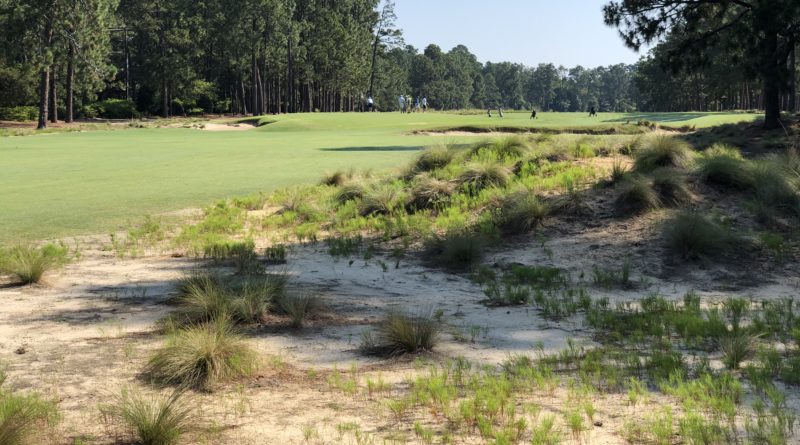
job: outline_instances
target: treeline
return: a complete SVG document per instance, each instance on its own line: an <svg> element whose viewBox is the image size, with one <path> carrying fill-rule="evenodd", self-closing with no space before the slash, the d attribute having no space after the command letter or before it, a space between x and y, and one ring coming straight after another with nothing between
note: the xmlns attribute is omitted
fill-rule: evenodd
<svg viewBox="0 0 800 445"><path fill-rule="evenodd" d="M516 109L533 107L545 111L584 111L593 106L600 111L696 111L762 108L761 86L756 73L738 67L736 55L721 50L708 63L677 72L673 61L664 56L669 39L636 64L591 68L566 68L544 63L533 67L508 62L483 64L463 45L446 52L434 44L421 51L403 44L401 32L396 28L393 1L372 0L89 0L0 0L0 110L22 105L39 107L22 114L37 114L41 126L60 118L70 122L75 116L133 117L141 114L163 116L214 113L254 114L323 111L363 111L368 96L374 97L378 109L395 109L398 95L426 96L434 109L506 107ZM782 102L786 110L798 101L787 87Z"/></svg>

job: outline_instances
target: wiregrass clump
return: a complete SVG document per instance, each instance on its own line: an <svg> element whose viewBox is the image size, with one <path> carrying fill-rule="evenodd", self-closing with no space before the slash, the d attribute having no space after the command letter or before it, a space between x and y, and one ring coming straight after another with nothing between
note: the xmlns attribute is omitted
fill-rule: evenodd
<svg viewBox="0 0 800 445"><path fill-rule="evenodd" d="M729 229L697 213L684 211L666 223L665 238L667 246L670 250L686 259L695 259L720 255L730 251L736 239Z"/></svg>
<svg viewBox="0 0 800 445"><path fill-rule="evenodd" d="M501 164L496 162L486 162L470 163L458 178L458 182L468 191L472 194L476 194L482 190L491 187L505 187L509 182L509 169Z"/></svg>
<svg viewBox="0 0 800 445"><path fill-rule="evenodd" d="M389 214L401 206L404 198L404 193L402 189L394 184L379 184L367 190L366 190L361 199L359 205L359 212L362 216L379 215L384 215Z"/></svg>
<svg viewBox="0 0 800 445"><path fill-rule="evenodd" d="M495 139L488 139L477 143L469 150L472 156L479 156L483 153L490 152L502 159L522 158L529 150L529 142L523 137L514 135Z"/></svg>
<svg viewBox="0 0 800 445"><path fill-rule="evenodd" d="M36 443L43 443L42 433L49 427L54 425L60 418L55 404L35 394L23 395L13 393L0 387L0 445L32 445Z"/></svg>
<svg viewBox="0 0 800 445"><path fill-rule="evenodd" d="M130 389L123 389L113 402L99 407L106 423L118 424L132 442L144 445L176 445L183 436L197 428L193 407L185 398L184 393L178 389L168 396L156 395L146 395Z"/></svg>
<svg viewBox="0 0 800 445"><path fill-rule="evenodd" d="M411 189L409 200L407 206L411 211L416 210L421 210L434 208L445 203L454 192L455 187L452 182L443 180L427 175L418 175L415 179Z"/></svg>
<svg viewBox="0 0 800 445"><path fill-rule="evenodd" d="M480 236L475 234L462 231L456 231L447 233L443 235L435 235L427 241L426 252L432 264L454 270L468 270L480 262L484 255L486 246L485 240Z"/></svg>
<svg viewBox="0 0 800 445"><path fill-rule="evenodd" d="M341 205L349 201L359 199L363 197L365 193L365 189L362 185L353 183L354 184L346 184L340 187L336 192L334 196L335 202Z"/></svg>
<svg viewBox="0 0 800 445"><path fill-rule="evenodd" d="M301 294L297 295L291 294L286 294L277 300L277 306L282 312L290 317L292 327L297 328L301 328L304 322L307 317L320 309L321 303L319 297L309 294Z"/></svg>
<svg viewBox="0 0 800 445"><path fill-rule="evenodd" d="M144 373L156 383L201 390L210 390L216 384L232 379L249 375L254 371L257 365L257 355L244 338L235 333L230 322L224 319L219 319L215 322L178 329L167 334L167 342L150 358Z"/></svg>
<svg viewBox="0 0 800 445"><path fill-rule="evenodd" d="M406 354L412 354L424 351L432 351L437 343L440 327L438 323L429 312L421 312L413 314L397 311L390 311L378 322L376 338L368 341L364 346L368 352L377 353L384 355L394 356Z"/></svg>
<svg viewBox="0 0 800 445"><path fill-rule="evenodd" d="M29 245L21 245L5 250L0 250L0 274L10 275L16 278L20 284L28 284L39 283L47 272L64 266L70 261L68 248L64 245L48 244L40 247Z"/></svg>
<svg viewBox="0 0 800 445"><path fill-rule="evenodd" d="M658 194L646 179L641 177L630 177L623 181L619 187L619 192L614 203L616 213L623 216L642 213L659 208L662 204Z"/></svg>
<svg viewBox="0 0 800 445"><path fill-rule="evenodd" d="M503 202L498 215L497 225L505 234L517 234L526 233L537 227L549 214L549 206L541 199L529 191L520 191L507 196Z"/></svg>
<svg viewBox="0 0 800 445"><path fill-rule="evenodd" d="M727 187L742 189L746 189L752 187L754 182L754 177L752 167L747 161L743 159L738 149L722 144L715 144L706 150L698 160L697 172L701 179L707 183Z"/></svg>
<svg viewBox="0 0 800 445"><path fill-rule="evenodd" d="M671 169L657 169L653 174L653 188L657 195L661 204L671 207L678 207L690 203L693 198L686 180L686 176L682 172Z"/></svg>
<svg viewBox="0 0 800 445"><path fill-rule="evenodd" d="M413 164L414 171L419 172L428 172L445 167L452 162L455 156L455 151L445 145L444 146L440 146L429 148L422 152Z"/></svg>
<svg viewBox="0 0 800 445"><path fill-rule="evenodd" d="M645 147L636 153L634 165L637 172L643 173L647 173L661 167L684 168L688 167L691 163L693 158L690 146L685 142L672 136L662 135L658 135L653 137L645 143Z"/></svg>

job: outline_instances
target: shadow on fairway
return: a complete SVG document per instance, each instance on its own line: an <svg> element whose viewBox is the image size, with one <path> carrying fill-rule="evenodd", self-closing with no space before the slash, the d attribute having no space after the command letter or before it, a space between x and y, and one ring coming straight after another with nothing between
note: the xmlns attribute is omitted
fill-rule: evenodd
<svg viewBox="0 0 800 445"><path fill-rule="evenodd" d="M604 120L604 122L620 122L644 120L648 120L652 122L681 122L699 118L708 115L703 113L650 113L642 114L632 113L616 119L612 119Z"/></svg>
<svg viewBox="0 0 800 445"><path fill-rule="evenodd" d="M425 147L419 146L385 146L383 147L350 147L328 148L320 148L319 151L346 152L389 152L412 151L420 151Z"/></svg>

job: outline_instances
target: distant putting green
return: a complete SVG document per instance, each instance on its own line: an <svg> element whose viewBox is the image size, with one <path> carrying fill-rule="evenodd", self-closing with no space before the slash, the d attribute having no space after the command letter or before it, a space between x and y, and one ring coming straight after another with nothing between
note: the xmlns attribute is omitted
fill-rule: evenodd
<svg viewBox="0 0 800 445"><path fill-rule="evenodd" d="M114 230L140 220L142 216L208 204L217 199L263 191L268 192L283 186L316 182L323 172L349 168L383 170L402 166L420 149L438 139L434 136L410 135L410 131L470 126L573 128L623 124L645 120L676 126L693 125L699 128L756 119L758 115L712 113L602 114L594 119L583 113L540 113L537 121L529 120L529 113L506 113L505 118L437 113L403 115L399 113L330 113L285 115L263 118L272 123L250 131L218 132L171 128L60 133L0 138L0 244L5 244Z"/></svg>

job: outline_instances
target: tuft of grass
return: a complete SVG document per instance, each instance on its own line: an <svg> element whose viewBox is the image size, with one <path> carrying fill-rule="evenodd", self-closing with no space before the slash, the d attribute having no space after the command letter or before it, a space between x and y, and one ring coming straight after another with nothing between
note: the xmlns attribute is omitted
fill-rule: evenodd
<svg viewBox="0 0 800 445"><path fill-rule="evenodd" d="M343 204L349 201L355 200L363 197L365 192L364 187L359 184L346 184L339 188L334 196L334 200L339 204Z"/></svg>
<svg viewBox="0 0 800 445"><path fill-rule="evenodd" d="M479 162L468 165L464 171L458 178L458 182L472 194L476 194L482 190L491 187L505 187L509 181L509 169L497 162Z"/></svg>
<svg viewBox="0 0 800 445"><path fill-rule="evenodd" d="M753 357L758 347L757 337L742 331L735 331L726 336L722 337L719 341L719 346L723 355L722 360L723 364L729 369L734 370L738 370L742 362Z"/></svg>
<svg viewBox="0 0 800 445"><path fill-rule="evenodd" d="M625 164L618 160L613 163L608 182L609 185L617 184L625 178L629 171L629 169Z"/></svg>
<svg viewBox="0 0 800 445"><path fill-rule="evenodd" d="M451 182L442 180L426 175L419 175L415 180L411 190L409 201L407 206L412 210L420 210L433 208L447 201L454 191L454 186Z"/></svg>
<svg viewBox="0 0 800 445"><path fill-rule="evenodd" d="M290 317L292 327L297 328L301 328L305 319L319 309L321 304L319 297L308 294L301 294L297 295L285 295L277 300L278 308L284 313Z"/></svg>
<svg viewBox="0 0 800 445"><path fill-rule="evenodd" d="M447 146L440 146L427 149L421 153L414 163L414 170L418 172L427 172L446 167L455 158L455 152Z"/></svg>
<svg viewBox="0 0 800 445"><path fill-rule="evenodd" d="M400 206L403 199L403 193L401 189L393 184L379 184L367 190L364 194L359 204L359 213L363 216L367 216L379 214L383 215L391 213Z"/></svg>
<svg viewBox="0 0 800 445"><path fill-rule="evenodd" d="M662 205L658 195L654 189L644 178L638 177L631 177L622 182L619 187L619 192L614 204L617 214L622 215L629 215L642 213L659 208Z"/></svg>
<svg viewBox="0 0 800 445"><path fill-rule="evenodd" d="M129 389L123 389L113 403L99 407L106 421L118 423L133 442L144 445L176 445L185 434L192 431L195 427L194 411L191 405L184 399L182 391L178 390L167 396L156 395L148 396Z"/></svg>
<svg viewBox="0 0 800 445"><path fill-rule="evenodd" d="M697 213L685 211L680 213L666 224L665 235L667 246L670 250L688 259L693 259L718 255L729 251L733 246L735 239L728 228L722 226Z"/></svg>
<svg viewBox="0 0 800 445"><path fill-rule="evenodd" d="M770 220L777 214L781 213L800 216L800 194L797 183L791 179L781 167L770 162L761 162L756 165L753 171L753 179L754 197L759 216L766 220Z"/></svg>
<svg viewBox="0 0 800 445"><path fill-rule="evenodd" d="M513 135L494 139L489 139L481 141L472 146L470 150L471 156L479 156L483 153L489 152L494 154L497 158L504 159L522 158L529 150L529 145L526 139L517 135Z"/></svg>
<svg viewBox="0 0 800 445"><path fill-rule="evenodd" d="M748 162L743 159L738 149L722 144L715 144L705 151L698 161L697 171L701 179L705 182L710 184L741 189L745 189L751 187L754 181L753 172L751 167Z"/></svg>
<svg viewBox="0 0 800 445"><path fill-rule="evenodd" d="M423 351L429 351L433 350L437 342L440 328L433 315L428 312L422 312L411 314L398 311L389 311L378 324L376 337L374 345L364 345L373 351L392 356L417 353Z"/></svg>
<svg viewBox="0 0 800 445"><path fill-rule="evenodd" d="M52 402L44 400L36 394L24 395L15 394L0 388L0 445L26 445L36 443L44 443L38 441L42 428L52 425L58 420L58 413L56 407Z"/></svg>
<svg viewBox="0 0 800 445"><path fill-rule="evenodd" d="M328 173L326 172L320 182L321 185L336 186L342 186L352 175L339 170L332 173Z"/></svg>
<svg viewBox="0 0 800 445"><path fill-rule="evenodd" d="M256 354L242 337L235 333L230 322L225 319L219 319L212 323L192 326L176 330L168 334L166 344L151 357L144 372L157 383L204 390L209 390L217 383L251 374L256 367L257 359Z"/></svg>
<svg viewBox="0 0 800 445"><path fill-rule="evenodd" d="M21 245L5 250L0 250L0 274L6 274L16 278L22 284L30 284L40 282L45 273L63 266L70 261L68 249L65 245L47 244L40 247L29 245Z"/></svg>
<svg viewBox="0 0 800 445"><path fill-rule="evenodd" d="M649 139L645 144L645 148L641 149L636 155L634 164L636 172L647 173L661 167L684 168L688 167L692 161L692 152L690 147L686 142L668 135L658 135Z"/></svg>
<svg viewBox="0 0 800 445"><path fill-rule="evenodd" d="M484 255L485 246L485 242L483 238L477 235L461 231L456 231L441 235L435 235L428 240L426 249L428 256L434 264L443 266L450 269L457 270L468 270L480 262Z"/></svg>
<svg viewBox="0 0 800 445"><path fill-rule="evenodd" d="M528 191L522 191L508 195L504 200L500 209L497 225L505 234L519 234L528 232L532 230L546 218L549 213L549 208L547 204L532 193Z"/></svg>
<svg viewBox="0 0 800 445"><path fill-rule="evenodd" d="M221 275L204 271L196 271L182 279L178 286L179 295L177 301L180 308L177 316L181 322L196 323L212 322L219 319L224 319L233 315L233 309L226 284Z"/></svg>
<svg viewBox="0 0 800 445"><path fill-rule="evenodd" d="M658 169L653 174L653 188L657 194L660 202L665 206L676 207L690 203L692 200L692 194L687 184L685 175L679 171L671 169Z"/></svg>

